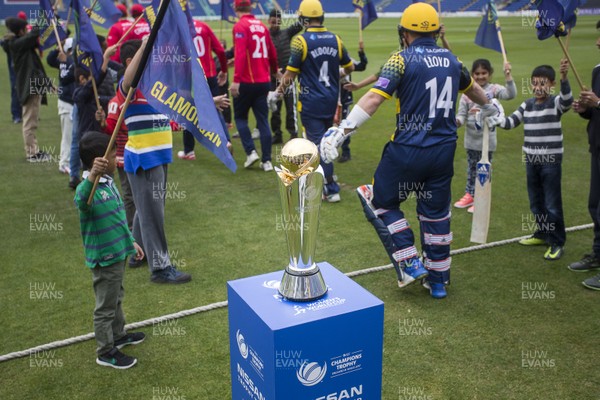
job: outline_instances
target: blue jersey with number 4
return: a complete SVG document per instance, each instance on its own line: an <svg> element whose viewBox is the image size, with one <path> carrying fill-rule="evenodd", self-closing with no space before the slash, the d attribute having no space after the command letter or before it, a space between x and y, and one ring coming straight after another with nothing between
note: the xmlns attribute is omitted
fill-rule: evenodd
<svg viewBox="0 0 600 400"><path fill-rule="evenodd" d="M309 27L302 35L298 35L291 44L291 55L288 63L287 70L298 73L299 88L300 111L306 116L317 118L333 118L337 106L339 94L339 68L350 66L352 62L340 38L323 27Z"/></svg>
<svg viewBox="0 0 600 400"><path fill-rule="evenodd" d="M437 46L433 38L417 38L407 48L392 55L382 68L379 79L371 90L388 99L397 94L397 119L396 130L392 139L394 142L419 147L428 147L457 140L455 113L457 93L466 90L473 84L470 75L459 60L448 50Z"/></svg>

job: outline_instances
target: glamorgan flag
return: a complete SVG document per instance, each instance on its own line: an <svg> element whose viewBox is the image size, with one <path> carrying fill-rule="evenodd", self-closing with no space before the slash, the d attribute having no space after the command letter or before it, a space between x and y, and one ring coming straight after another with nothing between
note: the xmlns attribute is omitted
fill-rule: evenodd
<svg viewBox="0 0 600 400"><path fill-rule="evenodd" d="M355 8L361 10L361 26L363 30L372 22L378 18L377 14L373 0L352 0L352 3Z"/></svg>
<svg viewBox="0 0 600 400"><path fill-rule="evenodd" d="M40 19L39 23L40 29L40 47L44 50L56 44L57 44L56 38L52 21L55 21L60 41L64 40L67 36L64 30L60 24L56 23L56 19L50 0L40 0Z"/></svg>
<svg viewBox="0 0 600 400"><path fill-rule="evenodd" d="M486 48L500 52L502 52L500 41L498 35L498 31L500 30L500 26L498 20L497 12L495 4L493 0L489 0L484 11L483 17L475 37L475 44L480 46Z"/></svg>
<svg viewBox="0 0 600 400"><path fill-rule="evenodd" d="M89 17L83 7L81 0L73 0L71 5L74 14L75 30L75 61L77 66L89 71L93 74L96 79L99 77L103 59L103 53Z"/></svg>
<svg viewBox="0 0 600 400"><path fill-rule="evenodd" d="M197 140L210 151L233 172L238 168L226 146L227 140L203 70L198 59L184 9L188 5L175 1L171 0L138 87L153 107L173 120L192 133Z"/></svg>
<svg viewBox="0 0 600 400"><path fill-rule="evenodd" d="M108 29L121 18L122 14L120 10L116 8L115 3L111 0L80 0L85 3L84 5L92 22L105 28ZM92 5L94 5L93 9L89 10Z"/></svg>
<svg viewBox="0 0 600 400"><path fill-rule="evenodd" d="M564 9L564 15L563 22L566 29L573 28L576 24L578 9L581 5L581 0L560 0L560 4L561 3Z"/></svg>
<svg viewBox="0 0 600 400"><path fill-rule="evenodd" d="M557 0L533 0L538 11L538 18L536 22L536 33L539 40L543 40L553 36L563 36L568 33L563 22L564 20L564 9L562 4Z"/></svg>
<svg viewBox="0 0 600 400"><path fill-rule="evenodd" d="M231 23L235 23L238 19L233 7L232 2L234 0L221 0L221 19Z"/></svg>

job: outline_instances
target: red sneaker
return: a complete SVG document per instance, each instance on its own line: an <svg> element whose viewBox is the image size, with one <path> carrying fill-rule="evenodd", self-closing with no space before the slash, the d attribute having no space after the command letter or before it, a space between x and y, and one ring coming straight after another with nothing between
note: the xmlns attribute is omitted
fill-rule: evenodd
<svg viewBox="0 0 600 400"><path fill-rule="evenodd" d="M454 202L454 207L459 208L465 208L469 207L474 204L474 200L470 193L465 193L465 194L460 200L455 203Z"/></svg>

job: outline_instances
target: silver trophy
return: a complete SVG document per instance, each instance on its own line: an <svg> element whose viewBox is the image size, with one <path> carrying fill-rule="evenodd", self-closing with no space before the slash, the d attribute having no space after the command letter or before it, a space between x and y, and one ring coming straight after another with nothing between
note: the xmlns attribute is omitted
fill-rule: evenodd
<svg viewBox="0 0 600 400"><path fill-rule="evenodd" d="M279 288L279 292L284 298L295 301L309 301L317 299L326 294L327 288L319 268L314 261L320 208L322 200L322 194L324 178L322 170L319 166L319 154L317 146L308 140L300 138L296 138L289 141L281 150L281 167L276 169L279 180L279 189L283 213L282 219L286 235L289 254L289 263L285 270Z"/></svg>

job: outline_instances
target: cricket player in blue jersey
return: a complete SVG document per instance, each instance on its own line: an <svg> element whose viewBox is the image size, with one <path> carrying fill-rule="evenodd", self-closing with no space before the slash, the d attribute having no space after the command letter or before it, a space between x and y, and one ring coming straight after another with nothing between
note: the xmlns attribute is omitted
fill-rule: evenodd
<svg viewBox="0 0 600 400"><path fill-rule="evenodd" d="M468 71L450 51L436 45L440 27L438 14L431 5L419 2L412 4L404 11L398 29L403 49L393 54L382 68L378 81L360 100L340 126L329 129L323 138L320 149L322 161L329 162L338 156L337 147L373 115L381 104L395 94L397 98L396 130L385 147L374 177L373 185L360 186L357 190L367 218L374 226L383 243L398 274L398 286L403 287L420 278L434 299L447 297L446 287L450 279L450 245L452 238L450 226L451 181L453 174L453 163L457 138L455 116L457 93L462 91L481 107L480 119L504 114L497 101L490 101L483 90L472 79ZM421 236L422 261L414 244L414 234L399 205L412 195L416 197Z"/></svg>
<svg viewBox="0 0 600 400"><path fill-rule="evenodd" d="M333 123L339 96L340 66L348 74L353 71L354 66L341 39L335 34L329 31L323 26L324 12L319 0L302 0L298 12L300 21L306 28L305 32L294 39L291 45L291 56L281 83L270 98L270 104L277 100L293 82L297 76L300 84L299 95L299 104L301 119L307 138L318 146L324 134ZM340 202L340 188L335 179L333 163L321 164L324 170L325 178L324 195L327 202Z"/></svg>

